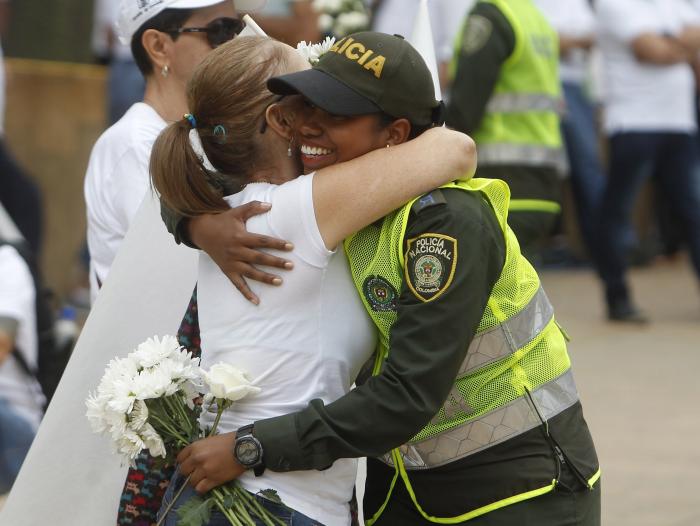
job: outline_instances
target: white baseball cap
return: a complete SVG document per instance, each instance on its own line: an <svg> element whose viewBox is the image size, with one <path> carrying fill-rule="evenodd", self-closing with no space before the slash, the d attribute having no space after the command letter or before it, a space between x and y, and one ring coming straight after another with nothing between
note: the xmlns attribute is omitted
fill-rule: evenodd
<svg viewBox="0 0 700 526"><path fill-rule="evenodd" d="M121 0L118 19L116 25L120 40L125 45L130 44L132 37L143 24L166 9L197 9L207 7L221 3L226 0ZM256 10L263 6L266 0L231 0L238 10L247 12Z"/></svg>

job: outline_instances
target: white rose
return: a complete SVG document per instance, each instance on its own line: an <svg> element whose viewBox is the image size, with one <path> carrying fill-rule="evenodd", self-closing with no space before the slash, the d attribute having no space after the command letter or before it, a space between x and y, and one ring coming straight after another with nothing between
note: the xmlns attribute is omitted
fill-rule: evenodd
<svg viewBox="0 0 700 526"><path fill-rule="evenodd" d="M240 400L250 394L256 394L260 392L260 388L252 385L244 372L229 364L220 363L211 367L208 371L203 373L204 380L208 386L211 393L215 398L221 398L232 401Z"/></svg>

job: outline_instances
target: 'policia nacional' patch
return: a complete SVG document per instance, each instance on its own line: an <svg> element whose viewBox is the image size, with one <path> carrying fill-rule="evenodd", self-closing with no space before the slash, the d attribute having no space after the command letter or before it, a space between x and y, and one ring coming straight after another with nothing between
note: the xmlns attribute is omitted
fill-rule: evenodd
<svg viewBox="0 0 700 526"><path fill-rule="evenodd" d="M457 261L457 241L453 237L435 233L426 233L416 238L409 240L405 264L406 281L413 294L423 302L428 302L434 300L447 290L453 279Z"/></svg>
<svg viewBox="0 0 700 526"><path fill-rule="evenodd" d="M380 276L371 275L367 277L363 284L363 290L365 297L372 309L377 312L396 311L397 293L394 287L386 280Z"/></svg>

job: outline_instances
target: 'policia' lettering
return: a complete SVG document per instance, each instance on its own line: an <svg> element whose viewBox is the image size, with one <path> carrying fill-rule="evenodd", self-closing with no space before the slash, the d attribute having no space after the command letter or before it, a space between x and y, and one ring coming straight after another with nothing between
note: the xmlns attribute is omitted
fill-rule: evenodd
<svg viewBox="0 0 700 526"><path fill-rule="evenodd" d="M361 43L355 41L353 38L347 37L338 41L331 47L330 51L340 54L362 66L366 69L372 71L376 78L381 78L382 72L386 59L383 55L375 54L374 50L368 49Z"/></svg>
<svg viewBox="0 0 700 526"><path fill-rule="evenodd" d="M415 242L409 254L409 258L414 258L418 255L425 254L432 254L444 257L446 260L451 261L452 255L451 244L448 250L445 246L445 239L433 237L423 237L415 240Z"/></svg>

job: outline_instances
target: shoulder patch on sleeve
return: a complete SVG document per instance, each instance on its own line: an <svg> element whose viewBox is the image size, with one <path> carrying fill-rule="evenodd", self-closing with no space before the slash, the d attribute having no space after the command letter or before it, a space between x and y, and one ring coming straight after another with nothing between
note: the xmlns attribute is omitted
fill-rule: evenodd
<svg viewBox="0 0 700 526"><path fill-rule="evenodd" d="M461 49L463 53L470 54L479 50L485 45L493 31L493 23L487 18L478 14L471 14L467 20L464 30Z"/></svg>
<svg viewBox="0 0 700 526"><path fill-rule="evenodd" d="M427 194L426 194L419 198L415 201L412 207L412 211L415 213L419 213L423 210L438 205L447 203L443 194L440 189L436 189Z"/></svg>
<svg viewBox="0 0 700 526"><path fill-rule="evenodd" d="M405 277L408 287L417 298L424 302L428 302L437 298L445 292L453 281L458 255L457 239L446 235L437 233L425 233L408 241L408 248L405 259Z"/></svg>

